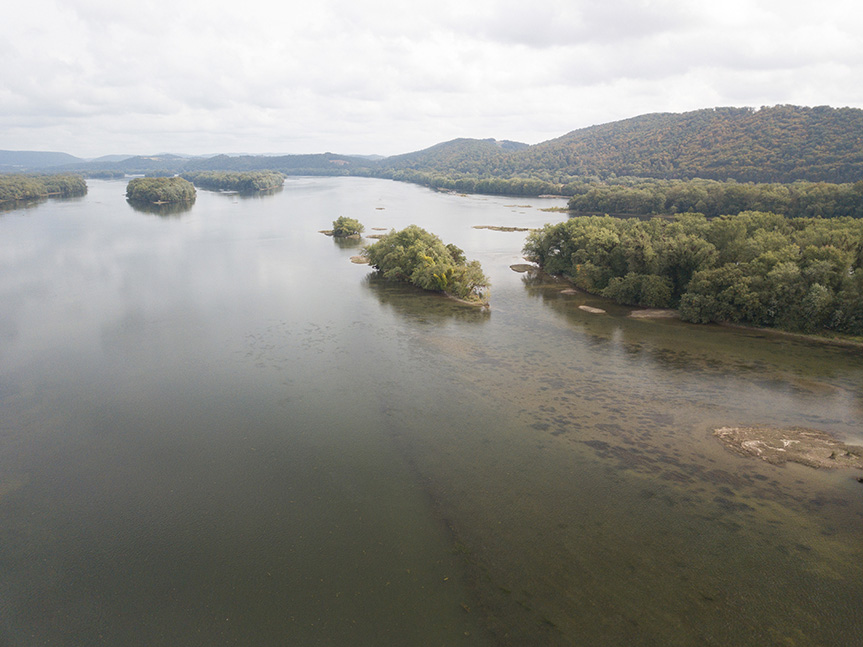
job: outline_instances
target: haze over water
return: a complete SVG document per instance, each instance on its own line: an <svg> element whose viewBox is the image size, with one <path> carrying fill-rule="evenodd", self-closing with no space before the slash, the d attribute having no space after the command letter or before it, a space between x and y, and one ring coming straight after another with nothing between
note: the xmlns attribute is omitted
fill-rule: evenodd
<svg viewBox="0 0 863 647"><path fill-rule="evenodd" d="M845 441L863 445L863 356L858 352L754 332L625 317L629 310L583 295L561 294L566 284L538 273L514 273L525 234L472 229L474 225L540 226L565 215L539 211L563 200L448 195L407 184L360 178L289 178L280 193L252 198L201 191L191 209L163 215L136 211L124 200L125 182L89 180L89 195L0 213L0 645L53 645L855 645L863 641L863 488L851 474L772 465L728 453L712 436L712 428L739 424L797 425L827 430ZM486 312L376 278L368 267L348 262L359 249L319 234L340 214L361 220L368 235L416 223L479 260L492 281L491 310ZM583 304L603 307L605 316L581 311Z"/></svg>

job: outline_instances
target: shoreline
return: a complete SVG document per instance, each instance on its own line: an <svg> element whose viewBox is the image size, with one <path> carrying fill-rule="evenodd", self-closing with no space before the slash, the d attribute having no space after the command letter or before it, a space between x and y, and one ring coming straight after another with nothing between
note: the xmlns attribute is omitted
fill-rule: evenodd
<svg viewBox="0 0 863 647"><path fill-rule="evenodd" d="M763 333L832 346L863 350L863 339L840 337L830 337L817 334L788 331L777 328L760 327L728 322L712 322L714 325L746 331ZM563 291L567 293L581 293L607 300L617 305L634 309L625 317L633 319L676 319L692 325L706 325L686 321L680 318L679 310L668 308L650 308L617 303L600 295L588 292L578 287L568 278L561 275L557 276L548 275L563 279L573 287ZM541 266L533 265L534 269L545 272ZM516 271L528 271L526 270L515 270L514 266L509 266Z"/></svg>

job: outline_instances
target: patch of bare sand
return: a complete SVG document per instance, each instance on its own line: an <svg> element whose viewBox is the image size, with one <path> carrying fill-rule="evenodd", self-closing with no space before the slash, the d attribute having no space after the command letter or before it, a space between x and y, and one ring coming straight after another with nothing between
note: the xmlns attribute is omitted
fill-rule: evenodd
<svg viewBox="0 0 863 647"><path fill-rule="evenodd" d="M755 456L767 462L781 466L787 462L795 462L815 468L844 468L863 469L863 447L844 444L823 431L801 427L779 428L767 426L752 426L750 427L724 427L714 430L714 434L729 450L742 455Z"/></svg>
<svg viewBox="0 0 863 647"><path fill-rule="evenodd" d="M670 309L646 309L634 310L628 315L630 318L643 319L668 318L679 318L679 314L676 310Z"/></svg>
<svg viewBox="0 0 863 647"><path fill-rule="evenodd" d="M586 312L594 314L604 314L607 312L600 308L584 305L579 305L578 308Z"/></svg>

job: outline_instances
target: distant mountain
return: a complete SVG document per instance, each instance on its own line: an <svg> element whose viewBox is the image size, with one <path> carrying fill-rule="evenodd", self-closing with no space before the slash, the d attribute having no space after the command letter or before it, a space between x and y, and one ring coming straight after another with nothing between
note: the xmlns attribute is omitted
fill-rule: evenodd
<svg viewBox="0 0 863 647"><path fill-rule="evenodd" d="M90 163L115 162L120 162L134 157L134 155L118 155L106 155L86 160L86 162Z"/></svg>
<svg viewBox="0 0 863 647"><path fill-rule="evenodd" d="M0 167L5 171L14 171L17 169L24 169L28 170L43 169L62 165L78 163L85 161L80 158L61 152L19 151L0 150Z"/></svg>
<svg viewBox="0 0 863 647"><path fill-rule="evenodd" d="M376 165L375 161L360 157L325 153L315 154L272 156L248 155L236 156L218 155L210 158L187 160L184 170L189 171L219 170L234 171L269 170L277 171L290 175L308 174L333 175L368 174L369 170Z"/></svg>
<svg viewBox="0 0 863 647"><path fill-rule="evenodd" d="M590 176L630 176L650 178L683 179L698 177L710 179L764 182L792 182L796 180L851 182L863 179L863 110L848 108L776 106L761 108L716 108L683 113L658 113L576 130L561 137L535 145L512 149L494 144L494 140L458 139L415 152L388 158L381 162L382 167L392 172L409 170L429 174L508 178L523 177L565 183L571 178Z"/></svg>
<svg viewBox="0 0 863 647"><path fill-rule="evenodd" d="M112 155L88 162L63 153L0 151L0 170L43 170L139 174L213 170L275 170L286 174L367 175L413 181L436 186L481 191L504 192L558 191L576 179L590 177L606 178L625 176L666 179L732 179L743 182L791 182L801 180L843 183L863 180L863 110L850 108L779 106L760 108L714 108L682 113L655 113L577 130L534 146L507 140L459 138L418 151L381 159L376 156L351 156L328 153L305 155L223 155L193 157L165 154L114 159ZM470 177L475 182L457 182Z"/></svg>
<svg viewBox="0 0 863 647"><path fill-rule="evenodd" d="M493 139L476 139L460 138L438 144L423 150L389 157L379 162L382 168L393 171L408 170L469 175L496 175L511 176L513 169L511 163L517 151L530 149L527 145L521 149L506 148Z"/></svg>

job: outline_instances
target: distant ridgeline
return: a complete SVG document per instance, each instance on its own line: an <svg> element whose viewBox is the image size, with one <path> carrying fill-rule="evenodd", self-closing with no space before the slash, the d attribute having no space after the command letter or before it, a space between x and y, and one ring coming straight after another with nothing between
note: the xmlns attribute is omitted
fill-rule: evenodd
<svg viewBox="0 0 863 647"><path fill-rule="evenodd" d="M285 175L279 172L271 171L252 171L240 172L218 171L198 171L182 173L181 177L193 183L196 187L218 191L233 191L248 193L272 190L284 186Z"/></svg>
<svg viewBox="0 0 863 647"><path fill-rule="evenodd" d="M126 193L127 200L131 202L157 204L188 202L195 201L196 193L194 186L185 179L178 177L154 177L152 178L134 178L128 183Z"/></svg>
<svg viewBox="0 0 863 647"><path fill-rule="evenodd" d="M661 214L694 210L713 215L749 208L778 210L789 215L860 215L859 199L863 177L863 110L850 108L780 106L760 108L716 108L683 113L651 114L576 130L558 138L534 145L488 139L455 139L420 151L383 158L341 155L330 153L305 155L184 157L173 155L139 156L120 160L71 163L57 169L81 172L124 172L128 174L184 174L219 171L238 173L271 171L289 175L346 175L388 178L452 191L520 195L552 194L578 197L572 206L580 211L640 214ZM8 164L24 164L26 152L6 151Z"/></svg>
<svg viewBox="0 0 863 647"><path fill-rule="evenodd" d="M530 233L523 252L550 273L564 275L582 289L624 304L661 308L679 308L682 319L694 322L727 322L805 332L829 331L858 336L863 335L863 218L789 218L771 213L746 212L709 220L700 215L683 215L670 219L656 218L645 220L593 216L576 218Z"/></svg>
<svg viewBox="0 0 863 647"><path fill-rule="evenodd" d="M62 175L30 175L16 174L14 175L0 175L0 203L51 197L71 197L84 195L88 192L85 180L79 175L66 174Z"/></svg>
<svg viewBox="0 0 863 647"><path fill-rule="evenodd" d="M797 180L842 183L863 180L863 110L848 108L777 106L758 110L747 108L716 108L678 114L669 113L651 114L573 131L562 137L531 146L514 147L490 140L457 139L418 152L386 158L380 162L380 167L391 172L408 171L453 178L468 177L478 180L489 178L530 178L564 186L573 179L592 177L604 179L622 176L665 179L685 179L700 178L746 182L793 182Z"/></svg>

